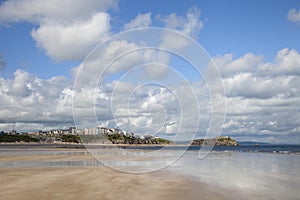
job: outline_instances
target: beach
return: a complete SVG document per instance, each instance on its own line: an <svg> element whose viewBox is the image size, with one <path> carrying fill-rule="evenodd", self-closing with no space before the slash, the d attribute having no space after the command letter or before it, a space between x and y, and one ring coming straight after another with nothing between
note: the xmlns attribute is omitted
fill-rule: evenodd
<svg viewBox="0 0 300 200"><path fill-rule="evenodd" d="M169 149L157 151L156 156L149 156L153 149L149 151L149 147L128 149L122 149L120 154L107 154L113 152L106 148L99 151L95 158L87 149L60 148L47 146L46 147L25 145L2 146L0 147L0 199L99 199L144 199L153 200L173 199L178 200L182 199L201 200L211 199L222 200L229 199L294 200L298 199L300 182L299 172L300 154L243 152L213 151L206 157L202 159L198 158L199 152L195 150L187 150L182 157L165 167L157 170L153 167L161 163L179 152L175 149ZM144 173L137 173L140 169L149 171Z"/></svg>
<svg viewBox="0 0 300 200"><path fill-rule="evenodd" d="M218 200L229 199L233 199L225 195L226 190L216 190L216 188L204 183L199 182L180 175L163 170L147 173L135 174L122 172L103 166L70 166L38 167L29 165L25 167L16 166L12 167L4 167L0 168L0 199L90 199L150 199L156 199L160 200L167 199L214 199ZM30 163L46 161L51 162L83 160L90 161L94 159L89 155L83 155L77 152L84 152L75 150L67 150L75 153L71 155L45 155L9 156L0 156L0 162L19 163L25 162ZM61 149L55 151L67 152ZM35 151L44 152L36 148ZM56 150L52 149L50 152Z"/></svg>

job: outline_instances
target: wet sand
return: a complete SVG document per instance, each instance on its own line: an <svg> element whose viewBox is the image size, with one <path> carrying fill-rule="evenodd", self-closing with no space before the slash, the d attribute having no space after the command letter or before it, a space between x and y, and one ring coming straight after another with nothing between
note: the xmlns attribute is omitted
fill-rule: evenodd
<svg viewBox="0 0 300 200"><path fill-rule="evenodd" d="M218 200L231 199L230 197L224 195L226 192L206 184L163 170L149 173L135 174L126 173L117 171L104 166L92 166L44 167L29 167L0 168L0 199L14 200L39 199L67 199L99 199L103 200L110 199L112 200L117 199L139 199L154 200L173 199L178 200L183 199L196 200L202 200L214 199ZM68 155L38 155L12 156L0 156L0 162L10 162L46 160L93 160L93 156L87 155L74 154Z"/></svg>
<svg viewBox="0 0 300 200"><path fill-rule="evenodd" d="M102 167L46 167L44 168L26 168L0 169L0 199L77 199L99 199L103 200L108 199L155 199L159 200L166 199L173 199L177 200L182 199L227 199L219 192L213 190L204 184L186 179L183 177L177 177L173 175L161 173L131 174L119 172L108 168Z"/></svg>

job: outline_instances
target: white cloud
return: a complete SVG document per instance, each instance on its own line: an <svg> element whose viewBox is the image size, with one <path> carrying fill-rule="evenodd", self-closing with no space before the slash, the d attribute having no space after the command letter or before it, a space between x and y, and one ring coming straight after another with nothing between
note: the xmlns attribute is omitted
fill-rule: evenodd
<svg viewBox="0 0 300 200"><path fill-rule="evenodd" d="M273 65L268 63L269 67L271 66L271 70L273 69L277 74L296 75L300 75L300 53L293 49L290 50L286 48L279 51L278 52L276 57L275 62Z"/></svg>
<svg viewBox="0 0 300 200"><path fill-rule="evenodd" d="M89 87L96 84L101 76L103 77L112 76L115 74L118 74L118 76L124 76L123 78L127 80L134 79L138 80L142 78L143 80L160 79L164 78L168 73L168 69L163 65L167 65L169 61L169 54L166 52L154 49L142 49L147 44L137 44L133 42L129 42L125 40L113 40L108 42L105 45L95 49L84 62L73 70L76 75L76 86L79 88Z"/></svg>
<svg viewBox="0 0 300 200"><path fill-rule="evenodd" d="M110 16L105 13L97 13L89 19L87 21L71 23L61 23L54 21L47 21L43 23L36 29L32 30L31 35L37 43L39 47L43 48L50 57L57 61L70 60L79 60L83 59L90 50L97 44L106 38L110 33Z"/></svg>
<svg viewBox="0 0 300 200"><path fill-rule="evenodd" d="M165 25L168 28L177 30L182 32L193 37L197 37L200 31L203 27L203 23L200 19L200 11L201 10L196 7L191 7L188 11L185 17L181 16L179 16L175 13L171 13L171 14L166 16L162 16L158 15L157 18L161 20Z"/></svg>
<svg viewBox="0 0 300 200"><path fill-rule="evenodd" d="M25 97L29 95L30 95L31 90L29 86L29 82L32 81L32 77L30 77L30 74L26 72L21 70L17 70L14 74L14 79L10 85L10 89L9 91L13 94L20 97L20 98Z"/></svg>
<svg viewBox="0 0 300 200"><path fill-rule="evenodd" d="M168 73L170 69L168 66L166 66L159 64L150 64L146 66L144 71L145 75L146 78L151 79L161 79L165 78Z"/></svg>
<svg viewBox="0 0 300 200"><path fill-rule="evenodd" d="M261 56L256 56L252 53L248 53L236 59L234 59L232 54L227 54L223 56L218 56L214 58L213 59L214 63L218 66L220 71L223 76L227 76L228 75L230 76L237 73L249 72L253 72L258 70L259 65L263 59L263 57Z"/></svg>
<svg viewBox="0 0 300 200"><path fill-rule="evenodd" d="M259 55L259 56L255 55L252 53L248 53L236 59L234 59L232 54L227 54L223 56L218 56L213 58L213 61L219 69L222 75L226 77L231 76L235 74L246 73L251 73L258 74L266 76L287 75L300 75L300 53L293 49L289 50L287 47L277 52L276 56L273 62L263 62L264 60L263 56Z"/></svg>
<svg viewBox="0 0 300 200"><path fill-rule="evenodd" d="M262 98L260 99L270 98L276 96L288 96L295 95L295 90L299 91L295 87L294 81L298 80L300 78L293 76L277 76L271 78L267 76L257 76L251 73L241 73L231 77L225 78L223 82L226 87L226 92L228 96L241 96L247 98Z"/></svg>
<svg viewBox="0 0 300 200"><path fill-rule="evenodd" d="M74 72L76 76L76 86L79 88L89 87L91 85L95 85L102 74L102 73L107 74L112 74L127 70L137 65L143 61L143 55L142 57L138 51L138 54L131 54L124 57L118 58L126 52L134 50L139 47L134 43L130 43L124 40L115 40L117 41L112 41L107 44L104 48L96 48L83 63L74 69ZM109 66L105 66L110 63L112 64Z"/></svg>
<svg viewBox="0 0 300 200"><path fill-rule="evenodd" d="M300 10L297 11L296 9L290 9L287 16L288 21L293 22L299 24L300 24Z"/></svg>
<svg viewBox="0 0 300 200"><path fill-rule="evenodd" d="M297 142L289 138L290 134L294 133L299 122L299 117L300 88L299 90L300 78L299 74L300 65L299 61L300 55L296 50L282 49L277 54L273 62L264 62L263 57L254 55L249 53L236 59L231 55L217 56L214 60L219 68L223 76L223 83L225 87L227 96L227 122L223 125L225 134L232 133L232 136L244 140L253 140L253 138L260 139L269 142Z"/></svg>
<svg viewBox="0 0 300 200"><path fill-rule="evenodd" d="M186 133L192 132L198 121L196 114L197 110L197 103L193 100L194 95L187 83L171 85L167 89L158 84L150 85L136 90L138 77L131 79L102 83L97 89L88 87L83 90L73 91L71 84L62 77L55 77L45 80L21 70L17 70L12 79L0 78L0 128L8 130L15 128L19 130L40 129L58 128L73 125L72 95L77 99L74 105L76 109L77 120L83 127L96 125L90 123L96 112L100 124L112 127L117 125L121 128L138 133L155 133L160 131L168 134L175 133L179 130ZM248 54L234 60L232 56L224 55L226 66L230 68L223 80L227 93L227 119L223 127L223 134L228 134L239 140L250 140L254 138L270 142L296 142L295 137L300 134L299 129L300 109L299 105L300 99L300 77L296 71L292 72L288 66L297 66L296 59L299 53L294 50L282 49L272 63L267 63L269 68L268 74L260 67L267 64L258 56ZM205 131L208 127L210 103L210 96L203 83L196 82L191 84L197 89L196 94L199 99L200 117L199 130ZM238 74L237 63L241 64L241 70ZM223 58L219 55L218 59ZM282 67L283 71L279 72Z"/></svg>
<svg viewBox="0 0 300 200"><path fill-rule="evenodd" d="M71 0L66 0L62 1L58 0L52 0L46 3L38 0L25 0L21 1L17 0L7 0L1 4L0 9L0 23L7 23L25 21L40 24L45 20L49 20L61 22L73 22L82 20L86 20L97 12L101 11L105 11L111 8L116 8L117 4L117 0L79 0L75 1Z"/></svg>
<svg viewBox="0 0 300 200"><path fill-rule="evenodd" d="M184 37L185 36L179 35L175 32L168 32L168 33L163 35L162 38L163 40L160 46L160 48L175 51L181 51L185 49L186 47L190 45L190 43L189 39Z"/></svg>
<svg viewBox="0 0 300 200"><path fill-rule="evenodd" d="M123 26L124 31L125 30L137 28L149 27L152 23L151 17L151 13L146 13L144 14L138 14L135 19L132 20L128 23Z"/></svg>
<svg viewBox="0 0 300 200"><path fill-rule="evenodd" d="M0 6L0 23L12 23L24 21L39 25L38 27L32 30L31 35L36 42L38 47L44 48L48 56L57 61L63 61L67 60L76 61L83 59L95 45L102 41L111 34L110 31L110 15L104 11L117 6L117 1L113 0L105 0L101 1L95 0L81 0L75 1L69 0L63 1L55 0L45 3L38 0L26 0L22 1L12 0L4 1Z"/></svg>
<svg viewBox="0 0 300 200"><path fill-rule="evenodd" d="M196 7L192 7L187 11L186 16L179 16L175 13L172 13L168 15L164 16L158 15L156 18L162 22L166 28L172 29L183 33L184 34L188 35L190 37L197 38L201 29L203 28L203 23L200 19L200 11L201 10ZM189 41L190 39L184 35L181 35L176 32L169 31L165 31L165 34L162 34L162 43L160 44L160 48L166 49L177 52L180 51L184 52L189 45L191 45L191 41Z"/></svg>
<svg viewBox="0 0 300 200"><path fill-rule="evenodd" d="M8 79L0 78L1 85L0 90L0 101L3 102L0 106L1 111L0 116L1 125L20 123L24 128L26 123L33 124L40 124L44 127L58 126L64 123L68 124L72 123L71 106L70 96L64 95L64 89L70 86L65 79L61 77L52 77L51 79L45 80L39 78L22 70L17 70L14 74L13 79ZM58 108L61 102L69 101L63 105L63 112L59 112Z"/></svg>

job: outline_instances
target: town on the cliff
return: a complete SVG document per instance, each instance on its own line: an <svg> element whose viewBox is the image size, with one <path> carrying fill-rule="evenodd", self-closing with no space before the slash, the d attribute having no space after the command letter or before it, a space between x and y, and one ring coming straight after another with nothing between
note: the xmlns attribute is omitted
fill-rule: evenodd
<svg viewBox="0 0 300 200"><path fill-rule="evenodd" d="M0 143L32 143L51 144L72 143L99 144L129 144L127 145L133 144L140 145L147 144L158 145L162 144L167 145L176 145L176 142L172 141L162 138L150 135L141 135L126 131L115 128L108 128L99 126L99 127L88 128L82 129L78 129L75 127L71 127L67 129L57 129L45 131L19 132L15 130L8 132L0 131ZM237 146L239 145L237 141L228 136L219 136L219 137L207 139L196 139L191 142L191 145L203 145L210 146L214 145L221 146Z"/></svg>

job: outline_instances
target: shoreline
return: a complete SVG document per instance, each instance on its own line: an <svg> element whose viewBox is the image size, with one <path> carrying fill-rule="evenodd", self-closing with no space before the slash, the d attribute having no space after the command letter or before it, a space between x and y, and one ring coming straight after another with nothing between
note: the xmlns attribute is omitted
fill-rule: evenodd
<svg viewBox="0 0 300 200"><path fill-rule="evenodd" d="M171 146L169 147L176 146L186 147L191 146L202 146L206 147L221 146L231 146L229 145L205 145L187 144L174 144L176 143L168 144L114 144L106 143L108 144L102 143L89 143L85 144L81 143L41 143L28 142L30 143L22 142L3 143L0 142L0 146L23 146L21 145L27 146L31 146L29 145L36 146L67 146L66 148L69 146L76 146L80 147L91 146L104 146L125 147L130 146L128 147L133 147L138 146L136 147L159 146L157 147L164 146ZM236 145L230 145L233 147Z"/></svg>
<svg viewBox="0 0 300 200"><path fill-rule="evenodd" d="M98 147L96 146L103 147L166 147L164 146L173 147L182 147L197 146L201 146L199 145L192 145L172 144L92 144L94 143L89 144L67 143L58 143L54 144L44 143L0 143L0 147L3 146L23 146L42 147L61 148L77 148L86 149L86 147ZM206 146L209 147L211 146Z"/></svg>
<svg viewBox="0 0 300 200"><path fill-rule="evenodd" d="M171 144L164 145L156 144L85 144L87 145L81 144L72 143L54 144L32 143L0 143L0 151L3 150L7 151L12 150L55 150L63 151L70 150L103 150L116 149L149 151L164 150L194 150L198 151L202 149L203 151L208 150L212 152L223 152L228 153L232 152L241 153L264 153L269 154L292 155L300 155L300 145L290 145L288 144L259 146L259 147L251 145L233 146L209 146L193 145Z"/></svg>

